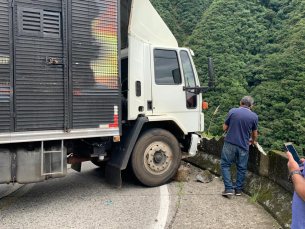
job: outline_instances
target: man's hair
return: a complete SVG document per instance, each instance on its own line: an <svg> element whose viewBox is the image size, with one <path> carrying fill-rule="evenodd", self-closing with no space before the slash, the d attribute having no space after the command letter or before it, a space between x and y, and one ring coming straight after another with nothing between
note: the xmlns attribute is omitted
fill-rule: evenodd
<svg viewBox="0 0 305 229"><path fill-rule="evenodd" d="M252 104L253 106L254 100L251 96L244 96L241 100L242 105L244 105L248 107L250 107Z"/></svg>

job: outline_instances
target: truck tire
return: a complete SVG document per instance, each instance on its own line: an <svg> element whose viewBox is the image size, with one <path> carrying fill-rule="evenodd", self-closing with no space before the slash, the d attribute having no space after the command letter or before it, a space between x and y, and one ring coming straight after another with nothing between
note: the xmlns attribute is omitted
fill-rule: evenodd
<svg viewBox="0 0 305 229"><path fill-rule="evenodd" d="M165 130L161 129L150 129L141 134L133 150L132 154L131 163L132 169L135 175L140 182L147 186L153 187L161 185L165 183L171 179L176 173L180 165L181 161L181 151L179 143L175 137L169 132Z"/></svg>

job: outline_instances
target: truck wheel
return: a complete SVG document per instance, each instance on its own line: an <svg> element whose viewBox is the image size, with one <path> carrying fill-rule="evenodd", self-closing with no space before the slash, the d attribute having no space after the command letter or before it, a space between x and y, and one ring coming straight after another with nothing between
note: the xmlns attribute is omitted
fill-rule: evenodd
<svg viewBox="0 0 305 229"><path fill-rule="evenodd" d="M163 184L170 180L176 173L180 165L181 159L181 150L178 142L176 138L169 132L165 130L161 129L150 129L152 130L145 131L139 138L135 146L132 154L131 163L133 171L138 180L145 185L150 186L158 186Z"/></svg>

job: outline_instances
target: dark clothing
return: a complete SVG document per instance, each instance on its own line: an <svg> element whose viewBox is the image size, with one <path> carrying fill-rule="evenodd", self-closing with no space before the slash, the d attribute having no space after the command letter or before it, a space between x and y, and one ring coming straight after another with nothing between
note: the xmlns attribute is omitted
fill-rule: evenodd
<svg viewBox="0 0 305 229"><path fill-rule="evenodd" d="M222 152L221 159L221 167L223 179L226 191L242 190L247 169L247 165L249 154L249 140L251 136L251 132L254 130L257 130L258 124L258 116L248 108L242 106L238 108L234 108L230 110L224 123L228 126L228 130ZM230 169L235 157L236 157L236 161L237 173L236 181L233 187L231 179Z"/></svg>
<svg viewBox="0 0 305 229"><path fill-rule="evenodd" d="M305 202L298 196L296 192L294 192L292 207L292 222L291 229L301 229L305 227ZM305 170L304 168L302 175L303 173L303 178L305 175Z"/></svg>
<svg viewBox="0 0 305 229"><path fill-rule="evenodd" d="M224 144L221 157L221 166L223 181L225 186L225 190L228 191L233 191L233 189L238 190L242 190L247 169L247 165L249 154L249 152L244 150L237 146L229 143L228 142L224 142ZM234 187L232 185L230 169L234 160L235 156L236 158L236 164L237 172L236 181Z"/></svg>
<svg viewBox="0 0 305 229"><path fill-rule="evenodd" d="M238 146L242 149L246 151L249 151L249 140L251 136L251 132L254 130L257 130L258 126L258 116L248 108L246 107L240 106L242 107L231 109L228 114L224 123L225 124L229 126L225 140L227 142Z"/></svg>

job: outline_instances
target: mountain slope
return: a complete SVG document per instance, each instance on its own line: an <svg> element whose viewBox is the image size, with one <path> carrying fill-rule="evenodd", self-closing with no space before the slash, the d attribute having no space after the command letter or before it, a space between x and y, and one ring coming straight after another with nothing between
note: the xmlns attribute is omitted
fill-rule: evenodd
<svg viewBox="0 0 305 229"><path fill-rule="evenodd" d="M255 98L255 105L253 109L259 116L259 142L267 149L283 150L283 142L290 141L295 143L297 149L301 154L305 154L305 54L305 2L300 0L216 0L212 1L196 0L191 1L151 0L160 14L178 39L180 46L187 46L193 49L196 55L194 60L203 85L207 83L207 57L213 58L217 79L215 88L203 95L204 101L210 102L210 109L206 112L206 130L215 109L220 104L220 110L215 116L209 132L214 135L222 135L222 124L229 109L238 106L240 98L248 94Z"/></svg>

